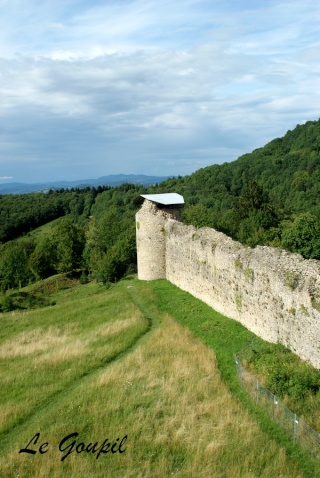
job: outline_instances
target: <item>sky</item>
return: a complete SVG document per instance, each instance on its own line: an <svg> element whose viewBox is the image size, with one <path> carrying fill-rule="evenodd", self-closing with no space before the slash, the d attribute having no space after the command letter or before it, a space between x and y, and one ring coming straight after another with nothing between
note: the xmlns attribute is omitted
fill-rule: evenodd
<svg viewBox="0 0 320 478"><path fill-rule="evenodd" d="M46 0L0 0L0 182L36 182L96 178L111 174L143 174L159 176L187 175L206 166L232 161L292 129L298 124L319 119L320 91L320 2L312 0Z"/></svg>

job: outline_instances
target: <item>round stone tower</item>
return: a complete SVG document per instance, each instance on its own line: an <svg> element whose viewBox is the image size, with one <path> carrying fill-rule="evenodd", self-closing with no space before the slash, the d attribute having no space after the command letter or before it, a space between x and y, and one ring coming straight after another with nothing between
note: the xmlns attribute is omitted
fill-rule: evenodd
<svg viewBox="0 0 320 478"><path fill-rule="evenodd" d="M184 200L181 195L174 193L167 194L159 194L141 195L141 199L143 203L141 208L136 215L136 233L137 251L138 273L138 278L142 280L153 280L162 278L166 278L166 223L168 219L181 220L181 210Z"/></svg>

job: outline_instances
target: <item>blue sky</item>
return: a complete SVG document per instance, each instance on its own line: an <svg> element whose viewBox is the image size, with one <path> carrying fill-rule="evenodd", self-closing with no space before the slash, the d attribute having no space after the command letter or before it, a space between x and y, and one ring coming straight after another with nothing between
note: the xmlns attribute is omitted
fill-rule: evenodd
<svg viewBox="0 0 320 478"><path fill-rule="evenodd" d="M93 178L109 174L125 173L159 175L186 175L211 164L234 160L302 123L319 118L320 82L320 2L295 0L130 0L0 0L0 182L31 182Z"/></svg>

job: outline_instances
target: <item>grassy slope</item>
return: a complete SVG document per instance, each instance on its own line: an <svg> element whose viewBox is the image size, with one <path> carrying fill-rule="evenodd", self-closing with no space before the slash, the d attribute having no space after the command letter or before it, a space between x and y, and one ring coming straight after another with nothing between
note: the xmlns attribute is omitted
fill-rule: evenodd
<svg viewBox="0 0 320 478"><path fill-rule="evenodd" d="M0 357L1 402L0 477L23 477L162 477L287 477L320 476L319 472L307 458L293 448L287 453L279 433L273 440L268 426L262 423L263 432L252 415L232 395L229 388L239 397L232 361L232 351L247 339L248 332L238 324L235 329L225 324L224 319L200 302L165 281L147 283L135 280L125 280L108 290L100 285L90 284L58 292L52 296L58 302L56 306L25 312L14 312L1 315ZM125 453L106 454L96 459L96 455L74 452L62 462L63 453L58 450L60 439L73 432L79 432L79 442L101 442L108 437L111 441L128 434ZM18 453L38 431L41 435L37 445L48 441L48 453L32 455ZM218 329L221 343L211 341ZM181 321L192 329L193 333L177 321ZM217 354L219 369L212 347ZM193 334L202 335L202 341ZM209 349L202 342L208 341Z"/></svg>

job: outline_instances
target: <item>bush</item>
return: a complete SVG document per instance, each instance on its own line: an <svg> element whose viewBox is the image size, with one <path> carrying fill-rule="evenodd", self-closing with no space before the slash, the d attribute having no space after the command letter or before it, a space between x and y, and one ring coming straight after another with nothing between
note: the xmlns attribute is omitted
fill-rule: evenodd
<svg viewBox="0 0 320 478"><path fill-rule="evenodd" d="M12 298L9 296L5 296L2 302L2 311L5 312L9 312L15 309L15 307Z"/></svg>

